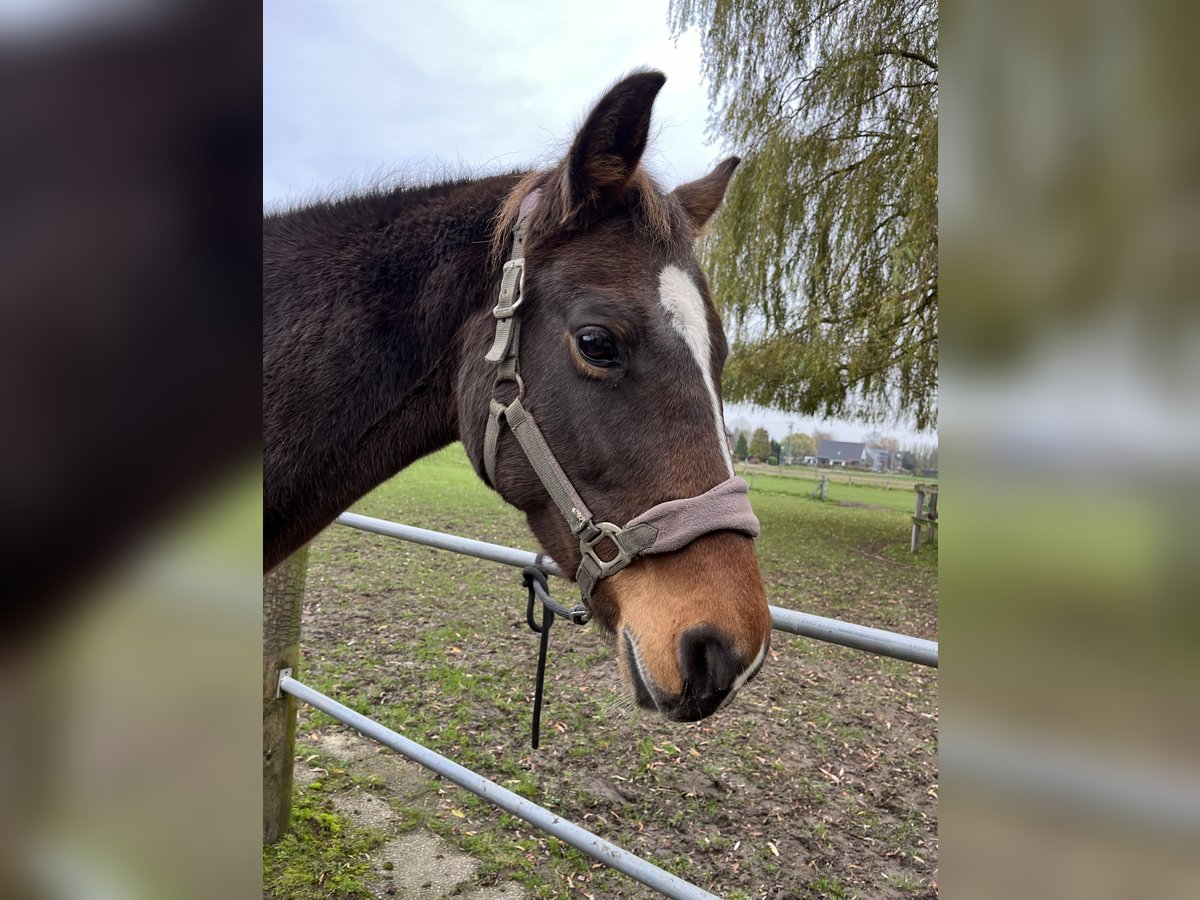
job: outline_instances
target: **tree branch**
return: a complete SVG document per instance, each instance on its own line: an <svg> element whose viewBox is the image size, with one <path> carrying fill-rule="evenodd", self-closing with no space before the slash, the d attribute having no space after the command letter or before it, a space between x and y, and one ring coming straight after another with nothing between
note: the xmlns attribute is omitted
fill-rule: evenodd
<svg viewBox="0 0 1200 900"><path fill-rule="evenodd" d="M883 47L875 52L875 56L897 56L914 60L922 63L934 71L939 71L938 64L928 57L915 51L907 50L895 47Z"/></svg>

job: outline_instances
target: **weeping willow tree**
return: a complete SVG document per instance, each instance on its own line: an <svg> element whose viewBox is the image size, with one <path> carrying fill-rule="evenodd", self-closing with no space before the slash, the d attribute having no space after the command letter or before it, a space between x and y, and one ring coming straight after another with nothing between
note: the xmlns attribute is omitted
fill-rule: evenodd
<svg viewBox="0 0 1200 900"><path fill-rule="evenodd" d="M877 420L899 414L911 416L919 429L937 425L937 114L937 0L671 0L670 20L676 36L693 27L699 30L714 109L710 129L745 158L703 251L717 300L732 328L733 348L725 382L727 398L800 413Z"/></svg>

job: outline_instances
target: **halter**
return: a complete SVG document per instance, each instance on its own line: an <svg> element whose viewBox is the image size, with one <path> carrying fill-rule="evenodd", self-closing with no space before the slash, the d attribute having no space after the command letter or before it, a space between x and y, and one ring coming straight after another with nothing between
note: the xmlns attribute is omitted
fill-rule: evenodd
<svg viewBox="0 0 1200 900"><path fill-rule="evenodd" d="M699 496L656 504L621 527L609 522L598 522L571 483L523 403L525 387L518 370L520 320L519 311L523 298L525 222L541 194L536 190L523 200L514 229L512 253L504 266L499 299L492 312L497 321L495 339L484 359L498 366L484 442L484 466L491 485L496 486L496 457L502 422L506 422L580 545L581 559L576 575L584 606L567 612L572 621L581 624L590 619L590 601L597 582L627 567L637 556L665 553L681 549L703 535L718 531L736 531L756 538L760 527L748 500L748 484L734 475ZM507 381L515 384L517 397L505 405L494 396ZM606 539L616 553L611 559L603 559L596 549Z"/></svg>

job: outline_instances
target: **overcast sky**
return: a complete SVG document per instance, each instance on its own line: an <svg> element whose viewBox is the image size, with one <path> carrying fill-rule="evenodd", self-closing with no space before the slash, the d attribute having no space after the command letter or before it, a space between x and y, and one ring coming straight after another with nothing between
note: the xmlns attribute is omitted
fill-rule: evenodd
<svg viewBox="0 0 1200 900"><path fill-rule="evenodd" d="M428 4L401 0L265 0L264 5L263 203L269 209L397 176L420 180L531 167L556 160L593 101L614 81L637 65L659 68L669 77L655 104L653 136L645 161L668 187L700 176L737 149L707 139L708 94L700 69L699 38L693 30L673 41L667 23L667 0L608 0L601 4L448 0ZM804 417L727 405L727 421L763 425L778 439L793 422L798 432L820 427L842 439L854 441L872 429L853 422L816 423ZM903 441L915 435L899 426L889 430Z"/></svg>

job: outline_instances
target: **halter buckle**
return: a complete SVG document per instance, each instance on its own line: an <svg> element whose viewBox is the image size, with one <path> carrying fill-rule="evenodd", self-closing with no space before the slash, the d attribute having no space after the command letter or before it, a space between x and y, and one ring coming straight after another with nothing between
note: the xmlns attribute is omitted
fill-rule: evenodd
<svg viewBox="0 0 1200 900"><path fill-rule="evenodd" d="M498 302L491 312L496 319L502 320L511 318L519 308L523 300L523 277L524 257L507 261L504 265L501 289Z"/></svg>
<svg viewBox="0 0 1200 900"><path fill-rule="evenodd" d="M610 522L592 523L596 531L592 536L580 538L581 555L590 559L597 569L596 580L602 579L628 566L637 554L621 543L622 528ZM603 560L594 549L607 538L617 550L617 554L613 559Z"/></svg>

